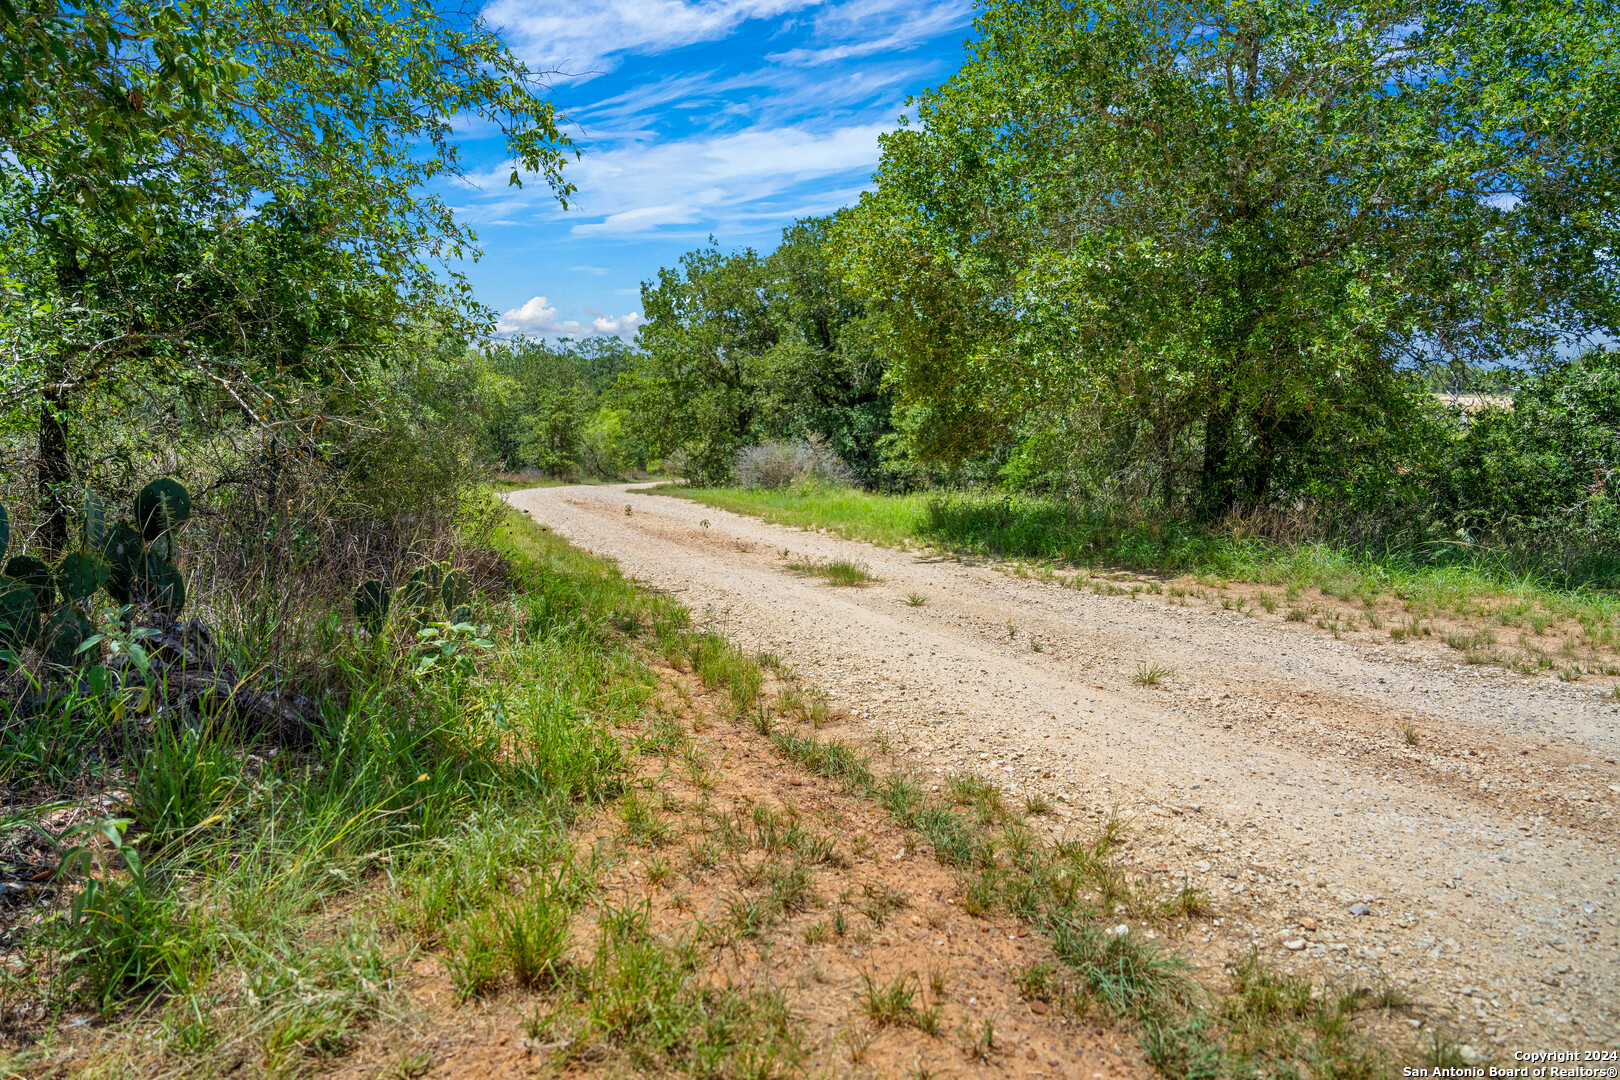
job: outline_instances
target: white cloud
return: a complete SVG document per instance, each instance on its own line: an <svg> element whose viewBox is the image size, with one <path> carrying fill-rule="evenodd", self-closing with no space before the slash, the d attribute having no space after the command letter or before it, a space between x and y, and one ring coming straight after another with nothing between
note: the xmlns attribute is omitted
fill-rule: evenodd
<svg viewBox="0 0 1620 1080"><path fill-rule="evenodd" d="M495 0L482 11L491 24L500 29L519 55L538 66L590 73L607 66L607 57L616 52L658 53L691 44L724 38L745 21L778 16L814 4L819 0L612 0L595 4L565 4L549 0Z"/></svg>
<svg viewBox="0 0 1620 1080"><path fill-rule="evenodd" d="M519 307L503 313L497 325L497 331L501 333L513 333L536 334L554 330L557 325L557 309L549 305L545 296L535 296Z"/></svg>
<svg viewBox="0 0 1620 1080"><path fill-rule="evenodd" d="M582 159L578 176L580 212L600 219L573 226L578 235L646 233L665 225L685 225L727 214L746 214L748 204L780 195L805 182L870 170L879 160L877 138L890 124L864 124L817 132L802 127L750 130L730 135L663 142L638 142Z"/></svg>
<svg viewBox="0 0 1620 1080"><path fill-rule="evenodd" d="M465 219L482 225L518 220L530 213L563 217L575 235L628 237L654 234L670 226L697 226L701 233L767 219L779 226L806 213L823 213L843 203L828 203L824 196L830 180L845 200L856 197L879 159L878 136L893 125L869 122L820 131L801 126L746 130L738 133L673 140L636 139L587 155L570 169L578 189L565 216L548 201L541 185L530 185L521 190L500 186L494 174L478 178L491 197L456 208Z"/></svg>
<svg viewBox="0 0 1620 1080"><path fill-rule="evenodd" d="M586 310L593 315L591 326L598 334L619 336L627 339L633 336L635 329L646 320L640 312L633 312L616 317L591 309Z"/></svg>
<svg viewBox="0 0 1620 1080"><path fill-rule="evenodd" d="M551 336L577 338L598 335L612 335L629 339L645 318L640 312L633 312L618 316L612 316L592 308L585 309L591 320L587 323L558 318L558 309L543 296L535 296L523 304L502 314L497 325L497 333L503 335Z"/></svg>
<svg viewBox="0 0 1620 1080"><path fill-rule="evenodd" d="M965 25L971 19L971 4L962 1L918 4L911 0L853 0L847 3L820 9L815 20L816 38L829 43L820 47L794 49L766 56L768 61L793 66L819 66L842 60L910 49L955 27Z"/></svg>

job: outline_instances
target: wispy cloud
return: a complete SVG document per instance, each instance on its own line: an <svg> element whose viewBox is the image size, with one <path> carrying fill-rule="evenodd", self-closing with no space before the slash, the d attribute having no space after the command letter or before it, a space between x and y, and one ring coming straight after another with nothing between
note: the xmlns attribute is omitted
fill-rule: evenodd
<svg viewBox="0 0 1620 1080"><path fill-rule="evenodd" d="M960 39L972 16L969 0L573 0L491 0L482 13L526 61L580 74L554 79L551 94L584 156L565 170L578 189L564 213L551 201L545 183L508 188L509 170L488 127L460 117L456 129L468 142L469 176L443 179L440 189L485 240L486 257L468 270L482 300L505 313L502 331L552 336L632 332L640 313L610 314L636 304L634 285L713 235L723 248L746 244L769 250L782 227L799 217L829 213L858 199L879 160L877 137L895 123L907 97L944 78L960 60Z"/></svg>
<svg viewBox="0 0 1620 1080"><path fill-rule="evenodd" d="M968 23L971 17L971 4L963 0L940 3L917 3L906 0L852 0L846 3L825 7L818 11L815 22L817 44L766 55L767 61L794 66L821 66L844 60L904 51Z"/></svg>
<svg viewBox="0 0 1620 1080"><path fill-rule="evenodd" d="M638 141L587 156L576 166L572 177L580 190L567 217L574 236L651 234L664 227L722 222L735 223L761 212L780 218L782 207L761 208L756 204L782 196L809 182L835 180L842 191L857 191L879 158L878 137L890 125L873 123L820 131L799 127L745 131L730 135L667 141ZM487 223L514 219L531 202L530 212L552 217L556 213L537 185L533 193L488 185L493 198L462 208L468 218Z"/></svg>
<svg viewBox="0 0 1620 1080"><path fill-rule="evenodd" d="M554 0L497 0L484 9L484 16L501 31L516 52L525 59L546 69L556 68L581 73L597 73L613 66L611 58L616 53L660 53L688 45L724 38L748 20L776 17L814 4L819 0L608 0L604 3L559 3Z"/></svg>

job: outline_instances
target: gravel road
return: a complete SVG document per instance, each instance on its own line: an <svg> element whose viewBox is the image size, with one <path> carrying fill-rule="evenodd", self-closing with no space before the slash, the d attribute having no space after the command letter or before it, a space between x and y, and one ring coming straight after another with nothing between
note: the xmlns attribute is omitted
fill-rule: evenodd
<svg viewBox="0 0 1620 1080"><path fill-rule="evenodd" d="M1614 1049L1620 1039L1620 911L1617 907L1620 703L1608 690L1453 663L1444 647L1347 632L1340 639L1303 623L1144 596L1100 595L941 556L884 548L776 525L622 485L536 489L509 494L509 502L585 549L611 557L642 583L671 593L736 641L775 652L844 711L887 736L923 775L978 771L1020 795L1041 791L1057 803L1046 828L1072 831L1117 808L1137 823L1131 858L1171 890L1187 878L1213 898L1213 909L1178 946L1205 968L1255 948L1282 968L1339 984L1393 984L1419 1002L1413 1023L1442 1029L1504 1064L1516 1050ZM864 588L838 588L787 571L792 557L864 562L880 580ZM1161 688L1132 683L1142 664L1174 669Z"/></svg>

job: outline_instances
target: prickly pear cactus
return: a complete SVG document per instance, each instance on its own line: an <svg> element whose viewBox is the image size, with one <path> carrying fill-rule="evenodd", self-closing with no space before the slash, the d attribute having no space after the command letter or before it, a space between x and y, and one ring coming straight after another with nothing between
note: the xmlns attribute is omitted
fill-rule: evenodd
<svg viewBox="0 0 1620 1080"><path fill-rule="evenodd" d="M145 554L145 544L140 532L129 522L120 521L107 533L103 549L103 553L109 566L109 578L105 586L110 596L121 605L133 602L133 585L139 574Z"/></svg>
<svg viewBox="0 0 1620 1080"><path fill-rule="evenodd" d="M56 600L56 584L50 568L42 561L31 556L19 555L7 560L4 567L4 575L27 586L34 592L39 610L43 612L54 608Z"/></svg>
<svg viewBox="0 0 1620 1080"><path fill-rule="evenodd" d="M391 597L382 581L375 579L371 579L364 582L356 588L353 598L354 611L359 622L374 634L380 630L391 606Z"/></svg>
<svg viewBox="0 0 1620 1080"><path fill-rule="evenodd" d="M456 609L468 605L472 598L473 591L471 583L463 571L452 569L444 575L440 591L443 605L447 612L452 612Z"/></svg>
<svg viewBox="0 0 1620 1080"><path fill-rule="evenodd" d="M39 630L40 610L34 591L26 584L7 577L0 577L0 650L17 651L31 644L36 640Z"/></svg>
<svg viewBox="0 0 1620 1080"><path fill-rule="evenodd" d="M111 567L101 555L88 551L70 552L63 560L56 572L56 582L64 601L74 602L87 600L106 584L111 572Z"/></svg>
<svg viewBox="0 0 1620 1080"><path fill-rule="evenodd" d="M170 561L149 550L143 562L141 577L137 585L138 590L144 600L154 608L172 617L178 618L183 613L185 602L185 587L183 573Z"/></svg>
<svg viewBox="0 0 1620 1080"><path fill-rule="evenodd" d="M98 551L104 546L107 533L107 523L104 503L92 488L86 487L79 503L80 520L83 536L83 550L88 551Z"/></svg>
<svg viewBox="0 0 1620 1080"><path fill-rule="evenodd" d="M134 509L137 525L146 541L155 541L189 519L191 512L191 497L186 488L173 479L164 477L147 484L137 496Z"/></svg>
<svg viewBox="0 0 1620 1080"><path fill-rule="evenodd" d="M436 564L430 563L411 574L405 586L403 598L410 607L419 611L426 611L438 600L443 576L442 569Z"/></svg>
<svg viewBox="0 0 1620 1080"><path fill-rule="evenodd" d="M79 648L93 633L92 625L82 611L70 605L64 605L56 610L45 622L40 637L41 650L49 662L60 667L70 667L84 662L89 654L80 652Z"/></svg>

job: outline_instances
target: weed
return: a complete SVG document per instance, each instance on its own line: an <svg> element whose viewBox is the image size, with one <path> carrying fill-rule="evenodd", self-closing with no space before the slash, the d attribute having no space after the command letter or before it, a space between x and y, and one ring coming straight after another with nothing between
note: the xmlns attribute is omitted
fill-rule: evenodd
<svg viewBox="0 0 1620 1080"><path fill-rule="evenodd" d="M861 586L878 581L866 565L845 559L822 562L811 560L790 562L787 567L789 571L800 575L820 577L830 585L837 587L852 587Z"/></svg>
<svg viewBox="0 0 1620 1080"><path fill-rule="evenodd" d="M1420 742L1420 736L1417 728L1412 723L1405 723L1402 727L1402 734L1404 743L1409 746L1417 746Z"/></svg>
<svg viewBox="0 0 1620 1080"><path fill-rule="evenodd" d="M1174 669L1157 664L1150 665L1145 662L1141 662L1132 678L1133 683L1146 687L1157 687L1175 675Z"/></svg>
<svg viewBox="0 0 1620 1080"><path fill-rule="evenodd" d="M912 607L920 607L928 603L928 598L924 595L914 591L908 594L906 598L906 603Z"/></svg>
<svg viewBox="0 0 1620 1080"><path fill-rule="evenodd" d="M970 1025L965 1021L959 1030L964 1053L970 1060L981 1063L988 1063L997 1047L995 1040L993 1020L986 1019L977 1027Z"/></svg>
<svg viewBox="0 0 1620 1080"><path fill-rule="evenodd" d="M732 896L724 901L728 924L737 937L752 938L761 936L771 923L771 904L762 898Z"/></svg>
<svg viewBox="0 0 1620 1080"><path fill-rule="evenodd" d="M1185 884L1163 902L1163 911L1166 916L1173 918L1189 918L1209 912L1211 904L1206 893L1190 884Z"/></svg>
<svg viewBox="0 0 1620 1080"><path fill-rule="evenodd" d="M784 871L775 876L770 889L768 903L776 911L790 913L806 910L816 904L819 899L814 887L814 879L808 868L802 863L795 861Z"/></svg>
<svg viewBox="0 0 1620 1080"><path fill-rule="evenodd" d="M1015 982L1024 997L1050 1002L1056 999L1062 993L1062 984L1056 973L1056 968L1050 963L1041 962L1027 966L1015 975Z"/></svg>
<svg viewBox="0 0 1620 1080"><path fill-rule="evenodd" d="M880 986L869 973L863 973L862 1004L868 1018L879 1027L908 1025L916 1027L929 1034L938 1034L941 1008L937 1005L925 1010L919 1008L915 1002L916 993L909 976L901 974L886 986Z"/></svg>
<svg viewBox="0 0 1620 1080"><path fill-rule="evenodd" d="M1269 614L1274 613L1277 607L1277 601L1274 595L1268 592L1263 592L1258 593L1258 600L1265 611Z"/></svg>
<svg viewBox="0 0 1620 1080"><path fill-rule="evenodd" d="M1039 792L1035 792L1025 797L1024 803L1026 815L1035 816L1045 815L1051 813L1053 809L1052 804L1045 795Z"/></svg>
<svg viewBox="0 0 1620 1080"><path fill-rule="evenodd" d="M902 890L892 889L886 886L869 882L862 885L862 890L865 902L855 908L880 928L887 917L895 911L906 906L909 902L907 894Z"/></svg>

